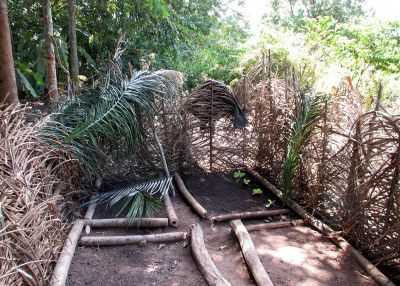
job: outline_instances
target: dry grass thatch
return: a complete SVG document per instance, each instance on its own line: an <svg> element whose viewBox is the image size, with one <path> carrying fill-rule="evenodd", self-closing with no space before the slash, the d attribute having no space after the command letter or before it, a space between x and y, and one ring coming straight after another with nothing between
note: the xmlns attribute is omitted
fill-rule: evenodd
<svg viewBox="0 0 400 286"><path fill-rule="evenodd" d="M25 108L13 109L0 112L0 209L1 215L0 224L0 285L44 285L48 283L52 270L52 262L56 260L66 237L69 225L61 222L67 215L66 210L73 208L73 202L69 200L76 190L75 186L79 185L80 179L77 175L79 167L76 162L72 160L61 150L56 150L38 139L37 128L41 123L26 123Z"/></svg>

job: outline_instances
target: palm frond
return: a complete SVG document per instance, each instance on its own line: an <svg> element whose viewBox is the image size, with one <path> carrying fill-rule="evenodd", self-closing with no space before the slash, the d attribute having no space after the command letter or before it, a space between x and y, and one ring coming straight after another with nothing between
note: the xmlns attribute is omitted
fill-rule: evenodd
<svg viewBox="0 0 400 286"><path fill-rule="evenodd" d="M98 195L93 199L81 206L84 206L96 203L97 204L107 203L112 206L122 201L123 204L117 215L119 215L127 209L129 209L126 216L127 220L143 216L150 217L154 211L159 209L160 203L160 199L158 198L164 196L170 187L172 182L172 177L168 177L162 179L154 180L119 188L112 191L102 193Z"/></svg>
<svg viewBox="0 0 400 286"><path fill-rule="evenodd" d="M145 72L139 72L134 75L131 80L118 80L110 81L100 88L86 91L83 95L62 103L57 113L51 116L41 129L41 135L49 142L70 150L77 159L81 161L88 171L99 174L109 159L109 155L117 155L119 150L123 150L125 156L136 153L142 143L140 120L152 121L156 113L154 105L157 99L165 99L169 100L180 94L180 87L181 83L173 80L182 77L180 73L172 71L160 71L155 73ZM136 113L140 110L140 116Z"/></svg>
<svg viewBox="0 0 400 286"><path fill-rule="evenodd" d="M321 112L322 104L325 98L325 95L318 95L311 98L310 94L303 91L300 95L301 99L299 103L296 117L293 122L292 127L293 133L289 145L287 155L284 162L283 168L282 181L284 197L284 201L287 201L290 196L294 178L300 161L300 150L307 142L311 135L316 122L319 120Z"/></svg>

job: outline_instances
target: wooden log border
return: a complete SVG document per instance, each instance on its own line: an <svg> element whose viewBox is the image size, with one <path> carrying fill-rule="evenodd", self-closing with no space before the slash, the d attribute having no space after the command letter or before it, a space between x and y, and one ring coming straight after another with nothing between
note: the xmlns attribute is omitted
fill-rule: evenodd
<svg viewBox="0 0 400 286"><path fill-rule="evenodd" d="M304 224L304 220L295 220L291 221L277 222L264 223L258 224L246 225L247 232L248 231L255 231L271 229L285 228L288 227L303 225Z"/></svg>
<svg viewBox="0 0 400 286"><path fill-rule="evenodd" d="M221 273L216 267L209 254L206 248L204 241L203 233L200 224L192 224L191 227L191 243L192 253L195 261L200 271L207 282L211 286L230 286L231 284L225 279Z"/></svg>
<svg viewBox="0 0 400 286"><path fill-rule="evenodd" d="M179 221L174 209L170 198L168 192L164 195L164 202L166 209L167 214L169 223L170 226L175 227L177 228L179 225Z"/></svg>
<svg viewBox="0 0 400 286"><path fill-rule="evenodd" d="M251 212L244 212L227 214L211 217L211 221L221 222L226 221L228 221L236 219L242 219L261 218L290 213L290 209L278 209L276 210L257 211Z"/></svg>
<svg viewBox="0 0 400 286"><path fill-rule="evenodd" d="M255 280L258 286L273 286L273 284L269 277L269 276L261 262L254 245L252 240L241 220L230 220L230 225L237 237L239 241L242 252L247 265Z"/></svg>
<svg viewBox="0 0 400 286"><path fill-rule="evenodd" d="M169 223L167 218L138 218L129 220L121 218L115 218L113 219L99 219L85 220L85 224L93 228L105 228L103 227L112 228L161 228L168 227Z"/></svg>
<svg viewBox="0 0 400 286"><path fill-rule="evenodd" d="M177 172L174 176L176 182L178 186L178 188L181 194L198 215L203 218L207 217L208 213L196 200L190 193L187 189L181 177Z"/></svg>
<svg viewBox="0 0 400 286"><path fill-rule="evenodd" d="M173 242L183 240L185 240L187 236L187 232L171 232L169 233L164 233L145 235L116 236L91 237L82 237L79 244L82 246L115 246L137 244L141 243L154 242Z"/></svg>
<svg viewBox="0 0 400 286"><path fill-rule="evenodd" d="M374 265L366 258L362 254L362 253L350 244L343 238L339 236L327 225L318 219L314 217L310 214L293 200L289 199L287 205L294 211L304 219L304 221L312 226L324 235L326 236L340 248L344 249L348 249L354 258L359 264L363 270L375 280L379 285L384 286L395 286L395 284L390 280ZM282 200L283 194L278 188L264 178L259 174L250 168L246 168L246 171L259 181L263 185L275 194L278 198Z"/></svg>

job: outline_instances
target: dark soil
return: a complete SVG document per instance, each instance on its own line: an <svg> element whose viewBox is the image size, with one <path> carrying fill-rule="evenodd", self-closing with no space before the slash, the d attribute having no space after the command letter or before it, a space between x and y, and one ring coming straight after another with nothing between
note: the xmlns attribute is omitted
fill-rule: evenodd
<svg viewBox="0 0 400 286"><path fill-rule="evenodd" d="M277 209L283 207L278 198L275 196L262 186L256 184L254 179L252 177L246 176L252 182L247 186L233 178L233 174L225 174L216 173L212 174L204 174L186 175L183 179L187 188L200 204L212 215L217 215L229 213L251 211L257 211L271 209ZM259 188L263 191L263 195L252 195L252 190L255 188ZM269 199L274 203L266 209L266 204Z"/></svg>
<svg viewBox="0 0 400 286"><path fill-rule="evenodd" d="M207 285L192 258L189 239L185 242L159 244L135 245L115 247L78 247L70 268L67 285L188 285ZM250 233L264 265L275 285L330 285L334 286L355 285L374 285L371 279L362 277L362 271L350 256L337 248L317 233L306 227L299 227L270 231L262 231ZM91 235L118 235L182 231L189 232L189 226L199 221L204 233L205 244L216 266L232 285L255 285L247 269L238 244L227 223L213 225L208 221L200 219L178 195L171 199L180 222L178 229L172 228L151 230L123 229L97 229L92 231ZM229 175L213 175L184 176L184 180L188 189L211 214L222 214L232 212L255 210L265 210L265 201L269 198L279 202L265 191L261 197L252 197L251 188L235 182ZM115 210L106 210L104 206L100 206L96 209L95 218L113 217L109 214L115 214ZM156 217L165 217L164 209ZM281 208L276 202L271 208ZM281 221L286 217L276 217ZM252 222L245 220L245 225Z"/></svg>

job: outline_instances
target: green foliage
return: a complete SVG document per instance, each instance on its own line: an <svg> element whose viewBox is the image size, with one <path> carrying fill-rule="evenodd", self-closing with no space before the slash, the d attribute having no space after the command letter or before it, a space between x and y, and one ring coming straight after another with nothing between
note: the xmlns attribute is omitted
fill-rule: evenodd
<svg viewBox="0 0 400 286"><path fill-rule="evenodd" d="M252 191L252 195L255 196L262 195L263 193L263 191L259 188L254 188Z"/></svg>
<svg viewBox="0 0 400 286"><path fill-rule="evenodd" d="M289 143L288 152L284 162L282 178L284 201L287 202L291 195L292 187L294 178L301 159L301 148L306 145L319 118L321 113L322 103L324 102L325 96L319 95L312 97L307 91L301 91L300 94L301 99L298 105L296 118L294 120L292 126L292 136Z"/></svg>
<svg viewBox="0 0 400 286"><path fill-rule="evenodd" d="M233 177L236 179L241 179L245 177L246 175L245 173L240 170L239 170L235 172L234 171Z"/></svg>
<svg viewBox="0 0 400 286"><path fill-rule="evenodd" d="M367 14L368 12L365 8L365 0L357 0L353 1L343 0L272 0L271 4L272 8L272 12L267 16L272 23L286 27L297 31L304 30L306 19L316 19L319 17L330 16L334 19L340 22L347 22L351 20Z"/></svg>
<svg viewBox="0 0 400 286"><path fill-rule="evenodd" d="M265 206L266 208L270 208L275 202L275 200L268 199L266 202Z"/></svg>
<svg viewBox="0 0 400 286"><path fill-rule="evenodd" d="M246 178L243 178L242 183L243 181L243 185L244 184L247 186L250 184L251 180Z"/></svg>

